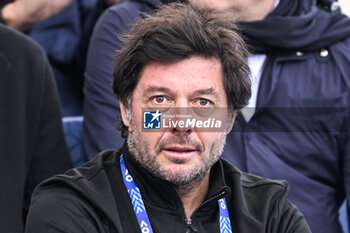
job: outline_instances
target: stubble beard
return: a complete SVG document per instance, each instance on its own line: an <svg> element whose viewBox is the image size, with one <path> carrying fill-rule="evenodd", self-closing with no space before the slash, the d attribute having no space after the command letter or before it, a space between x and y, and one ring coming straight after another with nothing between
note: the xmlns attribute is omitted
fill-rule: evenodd
<svg viewBox="0 0 350 233"><path fill-rule="evenodd" d="M199 185L202 180L209 171L212 166L216 163L222 153L226 139L226 133L222 134L219 139L214 142L208 152L209 156L205 154L203 145L193 140L186 134L175 133L169 137L160 140L155 149L152 151L146 141L144 141L142 135L133 125L133 129L132 133L129 133L127 140L128 147L131 153L137 162L154 176L167 181L173 184L185 193L189 192ZM193 168L185 174L183 173L177 173L173 171L165 169L159 164L156 157L160 154L162 150L165 146L171 144L189 145L196 148L201 158L201 163Z"/></svg>

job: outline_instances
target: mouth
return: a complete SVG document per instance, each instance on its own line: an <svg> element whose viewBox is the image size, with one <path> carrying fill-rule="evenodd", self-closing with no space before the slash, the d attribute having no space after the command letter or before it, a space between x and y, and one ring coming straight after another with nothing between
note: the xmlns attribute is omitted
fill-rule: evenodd
<svg viewBox="0 0 350 233"><path fill-rule="evenodd" d="M171 151L176 152L182 153L186 152L190 152L197 151L197 149L192 147L182 146L167 146L169 147L165 147L163 150Z"/></svg>
<svg viewBox="0 0 350 233"><path fill-rule="evenodd" d="M177 163L183 163L189 160L198 150L199 149L189 146L167 146L162 150L166 157L170 160Z"/></svg>

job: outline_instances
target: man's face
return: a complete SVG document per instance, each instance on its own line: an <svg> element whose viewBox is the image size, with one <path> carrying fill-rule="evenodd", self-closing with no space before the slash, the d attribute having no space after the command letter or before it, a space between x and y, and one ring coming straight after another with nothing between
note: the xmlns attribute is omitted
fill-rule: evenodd
<svg viewBox="0 0 350 233"><path fill-rule="evenodd" d="M223 83L221 62L217 59L194 56L172 64L155 62L151 62L144 67L139 81L133 92L132 107L128 110L121 102L121 109L124 124L129 127L128 146L135 159L145 168L156 176L169 181L177 185L187 184L194 180L204 177L208 172L210 168L217 160L221 154L224 146L227 132L231 129L233 122L233 116L229 119L227 98ZM210 108L225 108L225 132L217 132L199 131L194 128L177 128L148 132L143 129L142 108L162 108L175 109L184 108L188 109L197 108Z"/></svg>

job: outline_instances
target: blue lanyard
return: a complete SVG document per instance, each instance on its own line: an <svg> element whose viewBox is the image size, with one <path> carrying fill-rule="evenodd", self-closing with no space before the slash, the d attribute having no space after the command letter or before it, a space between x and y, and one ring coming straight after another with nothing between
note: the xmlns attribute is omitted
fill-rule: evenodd
<svg viewBox="0 0 350 233"><path fill-rule="evenodd" d="M135 213L142 233L153 233L153 232L146 210L140 191L136 183L132 177L129 173L127 169L122 154L120 160L121 170L125 186L129 194L133 207ZM232 233L231 225L226 203L225 198L218 200L220 212L220 233Z"/></svg>

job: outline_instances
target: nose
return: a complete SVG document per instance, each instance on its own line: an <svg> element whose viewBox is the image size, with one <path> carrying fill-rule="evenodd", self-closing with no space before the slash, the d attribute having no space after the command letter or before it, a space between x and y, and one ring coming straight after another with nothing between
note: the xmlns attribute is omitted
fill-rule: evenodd
<svg viewBox="0 0 350 233"><path fill-rule="evenodd" d="M175 102L175 103L174 107L179 109L182 108L188 108L190 107L189 102L189 100L185 97L178 97Z"/></svg>
<svg viewBox="0 0 350 233"><path fill-rule="evenodd" d="M176 133L186 135L188 135L192 133L192 128L189 126L181 126L177 125L179 126L174 126L172 130L172 133Z"/></svg>
<svg viewBox="0 0 350 233"><path fill-rule="evenodd" d="M174 116L174 120L173 118L174 123L172 128L172 132L175 133L183 133L188 134L192 132L192 127L190 123L191 117L192 119L191 109L187 100L185 99L181 99L176 102L175 107L171 110L173 111L172 115Z"/></svg>

